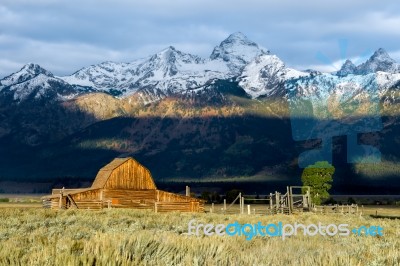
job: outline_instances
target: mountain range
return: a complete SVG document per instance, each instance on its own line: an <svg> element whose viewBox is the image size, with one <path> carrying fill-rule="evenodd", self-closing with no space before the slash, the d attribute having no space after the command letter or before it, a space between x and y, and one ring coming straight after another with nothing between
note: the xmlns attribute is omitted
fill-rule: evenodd
<svg viewBox="0 0 400 266"><path fill-rule="evenodd" d="M45 97L51 94L58 99L67 100L91 92L103 92L122 98L136 94L145 103L150 103L175 94L185 94L195 92L203 89L209 84L217 80L235 79L249 96L253 98L264 96L270 97L284 95L285 91L279 91L276 87L285 80L303 76L309 76L311 71L300 71L288 68L279 58L268 50L251 41L243 33L238 32L231 35L214 48L209 58L202 58L198 56L182 52L171 46L156 54L127 63L104 62L100 64L82 68L71 75L58 77L36 64L27 64L19 71L0 80L0 90L2 94L12 95L14 101L22 101L30 97L36 98ZM391 58L384 49L380 48L365 62L356 67L349 59L345 62L340 70L334 73L328 73L324 75L335 75L341 77L351 75L366 75L373 73L382 72L386 74L380 79L382 87L387 88L399 81L400 65Z"/></svg>
<svg viewBox="0 0 400 266"><path fill-rule="evenodd" d="M398 154L389 147L390 136L397 125L397 92L400 86L400 65L392 59L384 49L380 48L365 62L357 66L347 59L339 71L327 73L311 70L298 70L290 68L276 55L247 38L244 34L238 32L232 34L215 47L208 59L180 51L171 46L155 54L127 63L106 62L82 68L69 76L58 76L34 63L27 64L20 70L0 80L0 154L4 159L0 161L0 178L4 180L53 180L61 177L90 179L99 167L113 156L133 155L155 170L156 179L187 177L202 178L208 177L261 176L270 181L273 176L280 176L284 179L300 170L296 167L296 159L301 148L291 137L290 118L290 102L301 97L312 101L315 115L320 102L324 102L333 94L341 95L343 101L370 99L371 95L378 98L385 129L374 136L366 135L365 141L391 150L385 158L386 162L396 161ZM353 181L341 181L342 185L362 178L355 166L343 165L343 169L355 177ZM297 84L295 94L286 84ZM291 165L290 169L283 169L285 165ZM383 176L394 176L392 172ZM337 148L336 152L344 152Z"/></svg>

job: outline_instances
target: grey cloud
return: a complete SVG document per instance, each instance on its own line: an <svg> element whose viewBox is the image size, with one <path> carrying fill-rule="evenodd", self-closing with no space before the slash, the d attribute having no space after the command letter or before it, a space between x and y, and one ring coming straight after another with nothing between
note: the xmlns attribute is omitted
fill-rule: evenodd
<svg viewBox="0 0 400 266"><path fill-rule="evenodd" d="M395 58L399 58L400 42L400 32L396 29L400 23L400 3L393 1L378 2L369 0L341 1L299 1L285 0L281 1L249 0L245 1L177 0L130 1L126 0L106 1L85 0L59 1L54 0L24 1L3 0L0 6L0 76L6 75L28 62L37 62L58 75L69 74L84 66L110 60L127 62L156 52L171 44L184 51L208 57L214 47L232 32L241 31L254 41L269 49L280 57L291 67L321 66L325 63L315 58L318 52L325 54L337 63L341 56L337 41L341 39L347 39L349 45L347 51L348 58L355 57L367 50L374 50L383 46Z"/></svg>

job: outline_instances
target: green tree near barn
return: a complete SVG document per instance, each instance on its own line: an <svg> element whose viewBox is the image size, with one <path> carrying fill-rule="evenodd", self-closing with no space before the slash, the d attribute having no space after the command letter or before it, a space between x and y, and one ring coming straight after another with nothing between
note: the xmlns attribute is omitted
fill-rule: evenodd
<svg viewBox="0 0 400 266"><path fill-rule="evenodd" d="M311 189L311 194L312 202L318 205L325 199L329 199L329 190L332 186L333 179L332 177L335 171L334 167L326 161L321 161L323 162L318 162L305 168L303 171L301 178L303 186L309 186ZM303 189L303 193L306 193L306 189Z"/></svg>

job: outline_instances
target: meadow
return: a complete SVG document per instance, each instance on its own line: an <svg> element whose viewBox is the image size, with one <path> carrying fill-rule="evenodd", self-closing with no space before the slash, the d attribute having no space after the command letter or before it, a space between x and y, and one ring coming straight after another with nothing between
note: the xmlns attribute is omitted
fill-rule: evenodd
<svg viewBox="0 0 400 266"><path fill-rule="evenodd" d="M114 209L98 211L76 210L55 211L46 209L28 208L7 208L0 208L1 217L0 226L0 265L400 265L400 221L392 219L375 219L369 216L334 214L318 214L306 213L295 215L231 215L204 213L156 213L149 211L122 209ZM351 226L372 225L384 227L384 236L307 236L299 235L290 237L284 240L278 237L264 237L258 236L249 241L243 236L198 236L188 235L188 222L194 218L199 223L226 224L237 221L241 223L276 223L280 221L284 223L295 223L313 224L347 223Z"/></svg>

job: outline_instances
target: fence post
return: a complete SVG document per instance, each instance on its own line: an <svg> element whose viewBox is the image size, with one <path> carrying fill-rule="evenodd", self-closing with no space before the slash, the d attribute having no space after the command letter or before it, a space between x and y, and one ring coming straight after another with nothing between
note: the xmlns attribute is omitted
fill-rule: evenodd
<svg viewBox="0 0 400 266"><path fill-rule="evenodd" d="M276 191L275 193L276 201L276 208L277 214L280 207L280 193Z"/></svg>
<svg viewBox="0 0 400 266"><path fill-rule="evenodd" d="M186 196L189 197L190 197L190 187L188 186L186 186Z"/></svg>
<svg viewBox="0 0 400 266"><path fill-rule="evenodd" d="M287 205L289 212L290 215L291 213L291 200L290 195L289 188L287 185L287 203L288 207Z"/></svg>
<svg viewBox="0 0 400 266"><path fill-rule="evenodd" d="M226 211L226 199L224 199L223 203L224 201L223 210Z"/></svg>
<svg viewBox="0 0 400 266"><path fill-rule="evenodd" d="M247 205L247 210L249 216L251 214L251 210L250 205Z"/></svg>
<svg viewBox="0 0 400 266"><path fill-rule="evenodd" d="M214 213L214 203L212 203L212 208L211 206L212 211L210 212Z"/></svg>
<svg viewBox="0 0 400 266"><path fill-rule="evenodd" d="M310 209L311 207L312 209L312 203L310 191L310 187L308 187L307 192L307 203Z"/></svg>
<svg viewBox="0 0 400 266"><path fill-rule="evenodd" d="M273 206L272 193L270 193L269 201L270 203L270 210L272 211Z"/></svg>
<svg viewBox="0 0 400 266"><path fill-rule="evenodd" d="M242 197L240 192L239 194L239 201L240 215L242 212Z"/></svg>
<svg viewBox="0 0 400 266"><path fill-rule="evenodd" d="M62 193L60 193L59 200L59 209L63 208L62 207Z"/></svg>

